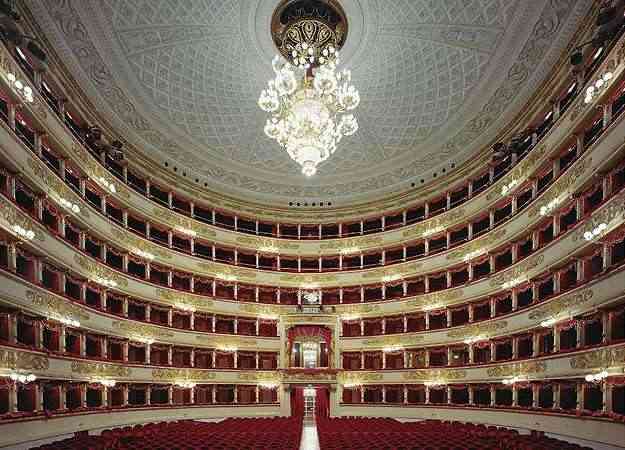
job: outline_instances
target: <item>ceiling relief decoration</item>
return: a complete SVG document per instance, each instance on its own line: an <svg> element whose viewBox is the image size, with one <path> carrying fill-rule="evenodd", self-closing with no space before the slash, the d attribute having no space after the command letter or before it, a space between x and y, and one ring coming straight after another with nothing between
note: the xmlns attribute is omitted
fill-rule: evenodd
<svg viewBox="0 0 625 450"><path fill-rule="evenodd" d="M26 2L40 29L83 91L125 141L132 157L161 166L165 160L189 177L209 181L211 190L249 201L285 205L286 201L317 198L344 204L373 199L405 188L420 177L429 180L437 169L469 160L492 140L503 125L521 109L558 60L591 3L581 0L472 0L460 3L454 0L344 0L340 2L350 23L341 58L351 70L362 97L358 115L362 131L342 143L342 150L324 164L314 181L301 176L296 164L261 133L265 115L256 107L256 98L272 71L270 59L275 51L268 25L277 2L272 0L192 0L182 3L160 0L72 0L36 2Z"/></svg>

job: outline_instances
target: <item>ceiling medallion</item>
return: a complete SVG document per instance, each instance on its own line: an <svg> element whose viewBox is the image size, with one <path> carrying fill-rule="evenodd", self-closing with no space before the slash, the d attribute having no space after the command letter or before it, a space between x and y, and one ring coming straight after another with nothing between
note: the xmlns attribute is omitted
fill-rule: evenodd
<svg viewBox="0 0 625 450"><path fill-rule="evenodd" d="M347 21L341 7L335 1L310 0L282 1L274 13L271 30L273 39L280 53L272 61L275 77L261 93L258 103L262 110L271 114L264 128L266 135L275 140L286 150L290 157L302 167L302 173L307 176L315 175L319 164L326 160L336 151L338 142L345 136L353 135L358 129L356 118L348 112L356 108L360 101L359 93L351 83L351 72L347 70L337 71L340 49L343 45L347 30Z"/></svg>

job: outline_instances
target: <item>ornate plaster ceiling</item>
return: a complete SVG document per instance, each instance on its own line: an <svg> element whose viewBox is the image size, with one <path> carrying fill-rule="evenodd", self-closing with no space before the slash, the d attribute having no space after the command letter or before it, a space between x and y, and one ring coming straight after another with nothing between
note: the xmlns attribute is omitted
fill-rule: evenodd
<svg viewBox="0 0 625 450"><path fill-rule="evenodd" d="M547 75L570 40L591 2L574 0L341 0L349 21L349 32L342 56L342 66L352 68L354 82L363 99L356 113L361 126L356 135L342 140L336 154L320 167L317 177L303 178L295 162L261 131L267 116L256 105L258 94L272 75L270 61L275 52L268 28L277 0L28 0L27 5L46 37L86 94L124 139L161 167L178 168L176 173L208 183L211 190L240 198L284 206L290 201L311 200L332 201L335 205L370 199L407 189L413 181L432 180L432 173L467 161L492 140L510 118L516 114Z"/></svg>

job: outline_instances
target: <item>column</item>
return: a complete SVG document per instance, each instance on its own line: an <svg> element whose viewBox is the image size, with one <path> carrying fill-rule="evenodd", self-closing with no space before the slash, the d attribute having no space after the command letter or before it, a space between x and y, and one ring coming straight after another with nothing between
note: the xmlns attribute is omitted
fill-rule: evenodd
<svg viewBox="0 0 625 450"><path fill-rule="evenodd" d="M470 383L467 387L468 387L468 404L471 406L475 405L474 404L474 392L473 387Z"/></svg>

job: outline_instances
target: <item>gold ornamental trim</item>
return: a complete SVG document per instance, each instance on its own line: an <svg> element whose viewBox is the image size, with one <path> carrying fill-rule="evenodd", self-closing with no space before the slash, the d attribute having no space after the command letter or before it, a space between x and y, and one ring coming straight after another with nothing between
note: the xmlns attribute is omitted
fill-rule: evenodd
<svg viewBox="0 0 625 450"><path fill-rule="evenodd" d="M124 333L131 339L161 338L172 338L175 336L172 332L161 330L155 326L152 325L135 323L122 321L115 321L112 325L113 329Z"/></svg>
<svg viewBox="0 0 625 450"><path fill-rule="evenodd" d="M531 374L544 373L547 368L547 362L541 361L537 362L528 362L504 365L487 368L487 376L497 378L515 376L526 376Z"/></svg>
<svg viewBox="0 0 625 450"><path fill-rule="evenodd" d="M359 384L379 381L383 379L383 374L378 372L363 372L343 371L338 374L337 379L341 384Z"/></svg>
<svg viewBox="0 0 625 450"><path fill-rule="evenodd" d="M307 373L301 372L296 372L294 373L283 373L283 382L337 382L337 374L332 372Z"/></svg>
<svg viewBox="0 0 625 450"><path fill-rule="evenodd" d="M497 187L510 185L519 186L524 180L526 178L534 172L534 167L539 160L546 154L546 148L544 144L531 151L527 157L523 159L520 163L497 182ZM489 202L501 196L503 196L500 189L495 189L490 191L486 198Z"/></svg>
<svg viewBox="0 0 625 450"><path fill-rule="evenodd" d="M28 158L27 162L32 170L34 175L42 181L46 187L47 193L60 205L62 210L64 206L60 204L60 200L63 199L71 202L76 205L82 202L78 195L68 188L66 184L59 178L46 166L42 163L32 158ZM90 216L88 208L82 207L80 209L79 215L85 218L89 218Z"/></svg>
<svg viewBox="0 0 625 450"><path fill-rule="evenodd" d="M153 209L153 213L160 219L161 223L164 223L173 229L177 229L182 232L188 232L195 233L204 237L216 237L217 233L206 225L199 222L173 212L163 207L155 206Z"/></svg>
<svg viewBox="0 0 625 450"><path fill-rule="evenodd" d="M363 304L351 304L349 305L334 305L338 314L342 316L358 316L366 314L376 313L381 311L382 309L381 305Z"/></svg>
<svg viewBox="0 0 625 450"><path fill-rule="evenodd" d="M421 295L414 299L406 302L406 306L411 307L417 307L424 311L434 309L441 308L454 301L460 299L464 296L464 290L461 288L448 290L443 292L439 292Z"/></svg>
<svg viewBox="0 0 625 450"><path fill-rule="evenodd" d="M149 253L160 259L164 259L168 260L172 259L172 255L170 251L164 249L158 245L154 244L134 235L128 231L122 230L115 226L111 226L111 233L113 238L116 239L125 245L127 250L132 253L138 251Z"/></svg>
<svg viewBox="0 0 625 450"><path fill-rule="evenodd" d="M197 263L197 266L204 274L221 280L235 282L233 281L250 280L255 280L258 274L252 270L228 266L223 264L208 262Z"/></svg>
<svg viewBox="0 0 625 450"><path fill-rule="evenodd" d="M625 194L619 194L609 206L594 213L589 220L588 220L574 232L573 238L574 242L584 239L584 234L587 232L591 232L597 228L601 224L606 224L609 228L612 222L620 218L619 224L625 216Z"/></svg>
<svg viewBox="0 0 625 450"><path fill-rule="evenodd" d="M252 248L261 252L270 253L276 253L280 251L295 251L299 250L301 246L298 244L280 239L265 238L250 236L237 236L235 242L249 248Z"/></svg>
<svg viewBox="0 0 625 450"><path fill-rule="evenodd" d="M388 282L398 280L411 275L416 271L423 267L423 263L419 262L413 262L411 263L398 265L394 267L386 268L379 268L367 271L362 274L361 277L366 280L373 279L380 280Z"/></svg>
<svg viewBox="0 0 625 450"><path fill-rule="evenodd" d="M363 250L371 248L375 248L383 244L384 240L383 236L364 236L360 237L354 237L326 242L322 242L318 245L320 250L327 250L339 252L345 252L346 254L357 253Z"/></svg>
<svg viewBox="0 0 625 450"><path fill-rule="evenodd" d="M465 208L460 208L451 210L433 218L417 224L410 229L405 230L402 234L402 238L417 238L424 237L444 231L449 226L465 217Z"/></svg>
<svg viewBox="0 0 625 450"><path fill-rule="evenodd" d="M88 273L89 279L99 284L103 284L113 282L119 287L127 287L128 283L127 279L111 270L94 261L91 261L88 257L76 254L74 256L74 262L82 269Z"/></svg>
<svg viewBox="0 0 625 450"><path fill-rule="evenodd" d="M391 347L396 346L405 347L409 346L414 345L424 340L424 335L409 335L407 336L385 336L377 338L369 339L363 341L363 345L369 347Z"/></svg>
<svg viewBox="0 0 625 450"><path fill-rule="evenodd" d="M45 239L45 234L40 231L39 225L29 218L23 213L18 210L17 207L3 197L0 197L0 217L4 219L11 226L19 225L26 230L32 230L34 233L34 238L42 243ZM20 239L19 235L17 239Z"/></svg>
<svg viewBox="0 0 625 450"><path fill-rule="evenodd" d="M534 321L541 320L548 318L554 318L566 315L572 315L572 311L577 307L586 303L592 299L594 294L592 289L585 289L583 291L566 295L553 300L549 301L530 312L529 319Z"/></svg>
<svg viewBox="0 0 625 450"><path fill-rule="evenodd" d="M508 322L504 320L500 321L495 321L490 323L470 325L461 329L450 331L447 333L447 337L456 339L469 338L469 337L473 338L488 339L490 336L507 328Z"/></svg>
<svg viewBox="0 0 625 450"><path fill-rule="evenodd" d="M247 303L239 305L239 311L246 313L251 314L258 316L263 316L269 318L274 318L277 320L282 312L280 307L272 306L274 305L254 304Z"/></svg>
<svg viewBox="0 0 625 450"><path fill-rule="evenodd" d="M612 367L625 366L625 348L611 348L609 349L600 349L588 352L584 354L572 357L570 360L570 367L573 369L596 369L600 368L605 369Z"/></svg>
<svg viewBox="0 0 625 450"><path fill-rule="evenodd" d="M488 284L492 287L505 287L508 283L512 287L517 284L527 281L529 279L528 274L531 270L539 266L544 260L544 255L542 254L528 258L516 266L494 275Z"/></svg>
<svg viewBox="0 0 625 450"><path fill-rule="evenodd" d="M83 311L81 307L51 294L37 292L30 290L26 290L26 298L31 301L33 305L43 308L49 315L53 319L57 320L64 319L68 319L80 321L86 321L90 319L90 315Z"/></svg>
<svg viewBox="0 0 625 450"><path fill-rule="evenodd" d="M77 361L72 361L71 368L72 373L75 373L83 375L95 376L129 378L131 374L131 369L122 365L102 363L92 363Z"/></svg>
<svg viewBox="0 0 625 450"><path fill-rule="evenodd" d="M152 377L157 380L173 381L178 380L189 380L206 381L216 379L216 374L217 373L199 369L178 369L160 368L152 369Z"/></svg>
<svg viewBox="0 0 625 450"><path fill-rule="evenodd" d="M127 200L130 198L130 194L127 188L118 180L114 177L100 164L94 158L80 143L74 142L72 149L72 153L82 164L81 168L85 171L87 175L103 188L107 195L117 196ZM112 192L110 188L111 185L115 187L115 192Z"/></svg>
<svg viewBox="0 0 625 450"><path fill-rule="evenodd" d="M196 340L201 341L206 344L217 349L223 348L232 349L236 349L241 350L241 348L250 348L258 350L258 342L256 339L252 339L242 338L238 339L230 337L226 338L215 337L201 336L196 336Z"/></svg>
<svg viewBox="0 0 625 450"><path fill-rule="evenodd" d="M172 303L174 307L187 307L201 309L205 309L214 305L214 301L180 292L175 292L170 290L158 288L156 292L159 298Z"/></svg>
<svg viewBox="0 0 625 450"><path fill-rule="evenodd" d="M452 381L465 379L467 376L467 371L465 370L446 369L434 370L429 370L419 370L412 372L407 372L403 374L403 378L407 380L426 381Z"/></svg>
<svg viewBox="0 0 625 450"><path fill-rule="evenodd" d="M262 382L274 382L279 383L282 377L280 373L275 371L251 371L249 372L240 372L238 375L238 379L242 381L255 382L255 383Z"/></svg>
<svg viewBox="0 0 625 450"><path fill-rule="evenodd" d="M32 370L43 371L49 369L49 359L45 356L26 352L4 349L0 349L0 368L16 370Z"/></svg>
<svg viewBox="0 0 625 450"><path fill-rule="evenodd" d="M471 241L457 249L450 252L446 255L447 260L453 260L476 257L488 253L489 247L494 244L505 236L506 232L506 228L502 228L496 230L492 233L484 237Z"/></svg>
<svg viewBox="0 0 625 450"><path fill-rule="evenodd" d="M528 212L528 217L532 218L539 215L541 208L555 204L556 206L563 202L568 195L573 194L570 191L577 181L591 165L592 160L590 157L583 160L577 165L568 170L572 171L557 179L554 183L545 193L545 194L533 203Z"/></svg>
<svg viewBox="0 0 625 450"><path fill-rule="evenodd" d="M319 284L323 284L327 283L336 282L339 278L334 274L324 274L322 273L316 276L307 275L289 274L280 275L279 280L281 282L287 282L301 285L305 289L308 285L312 288L316 287Z"/></svg>

